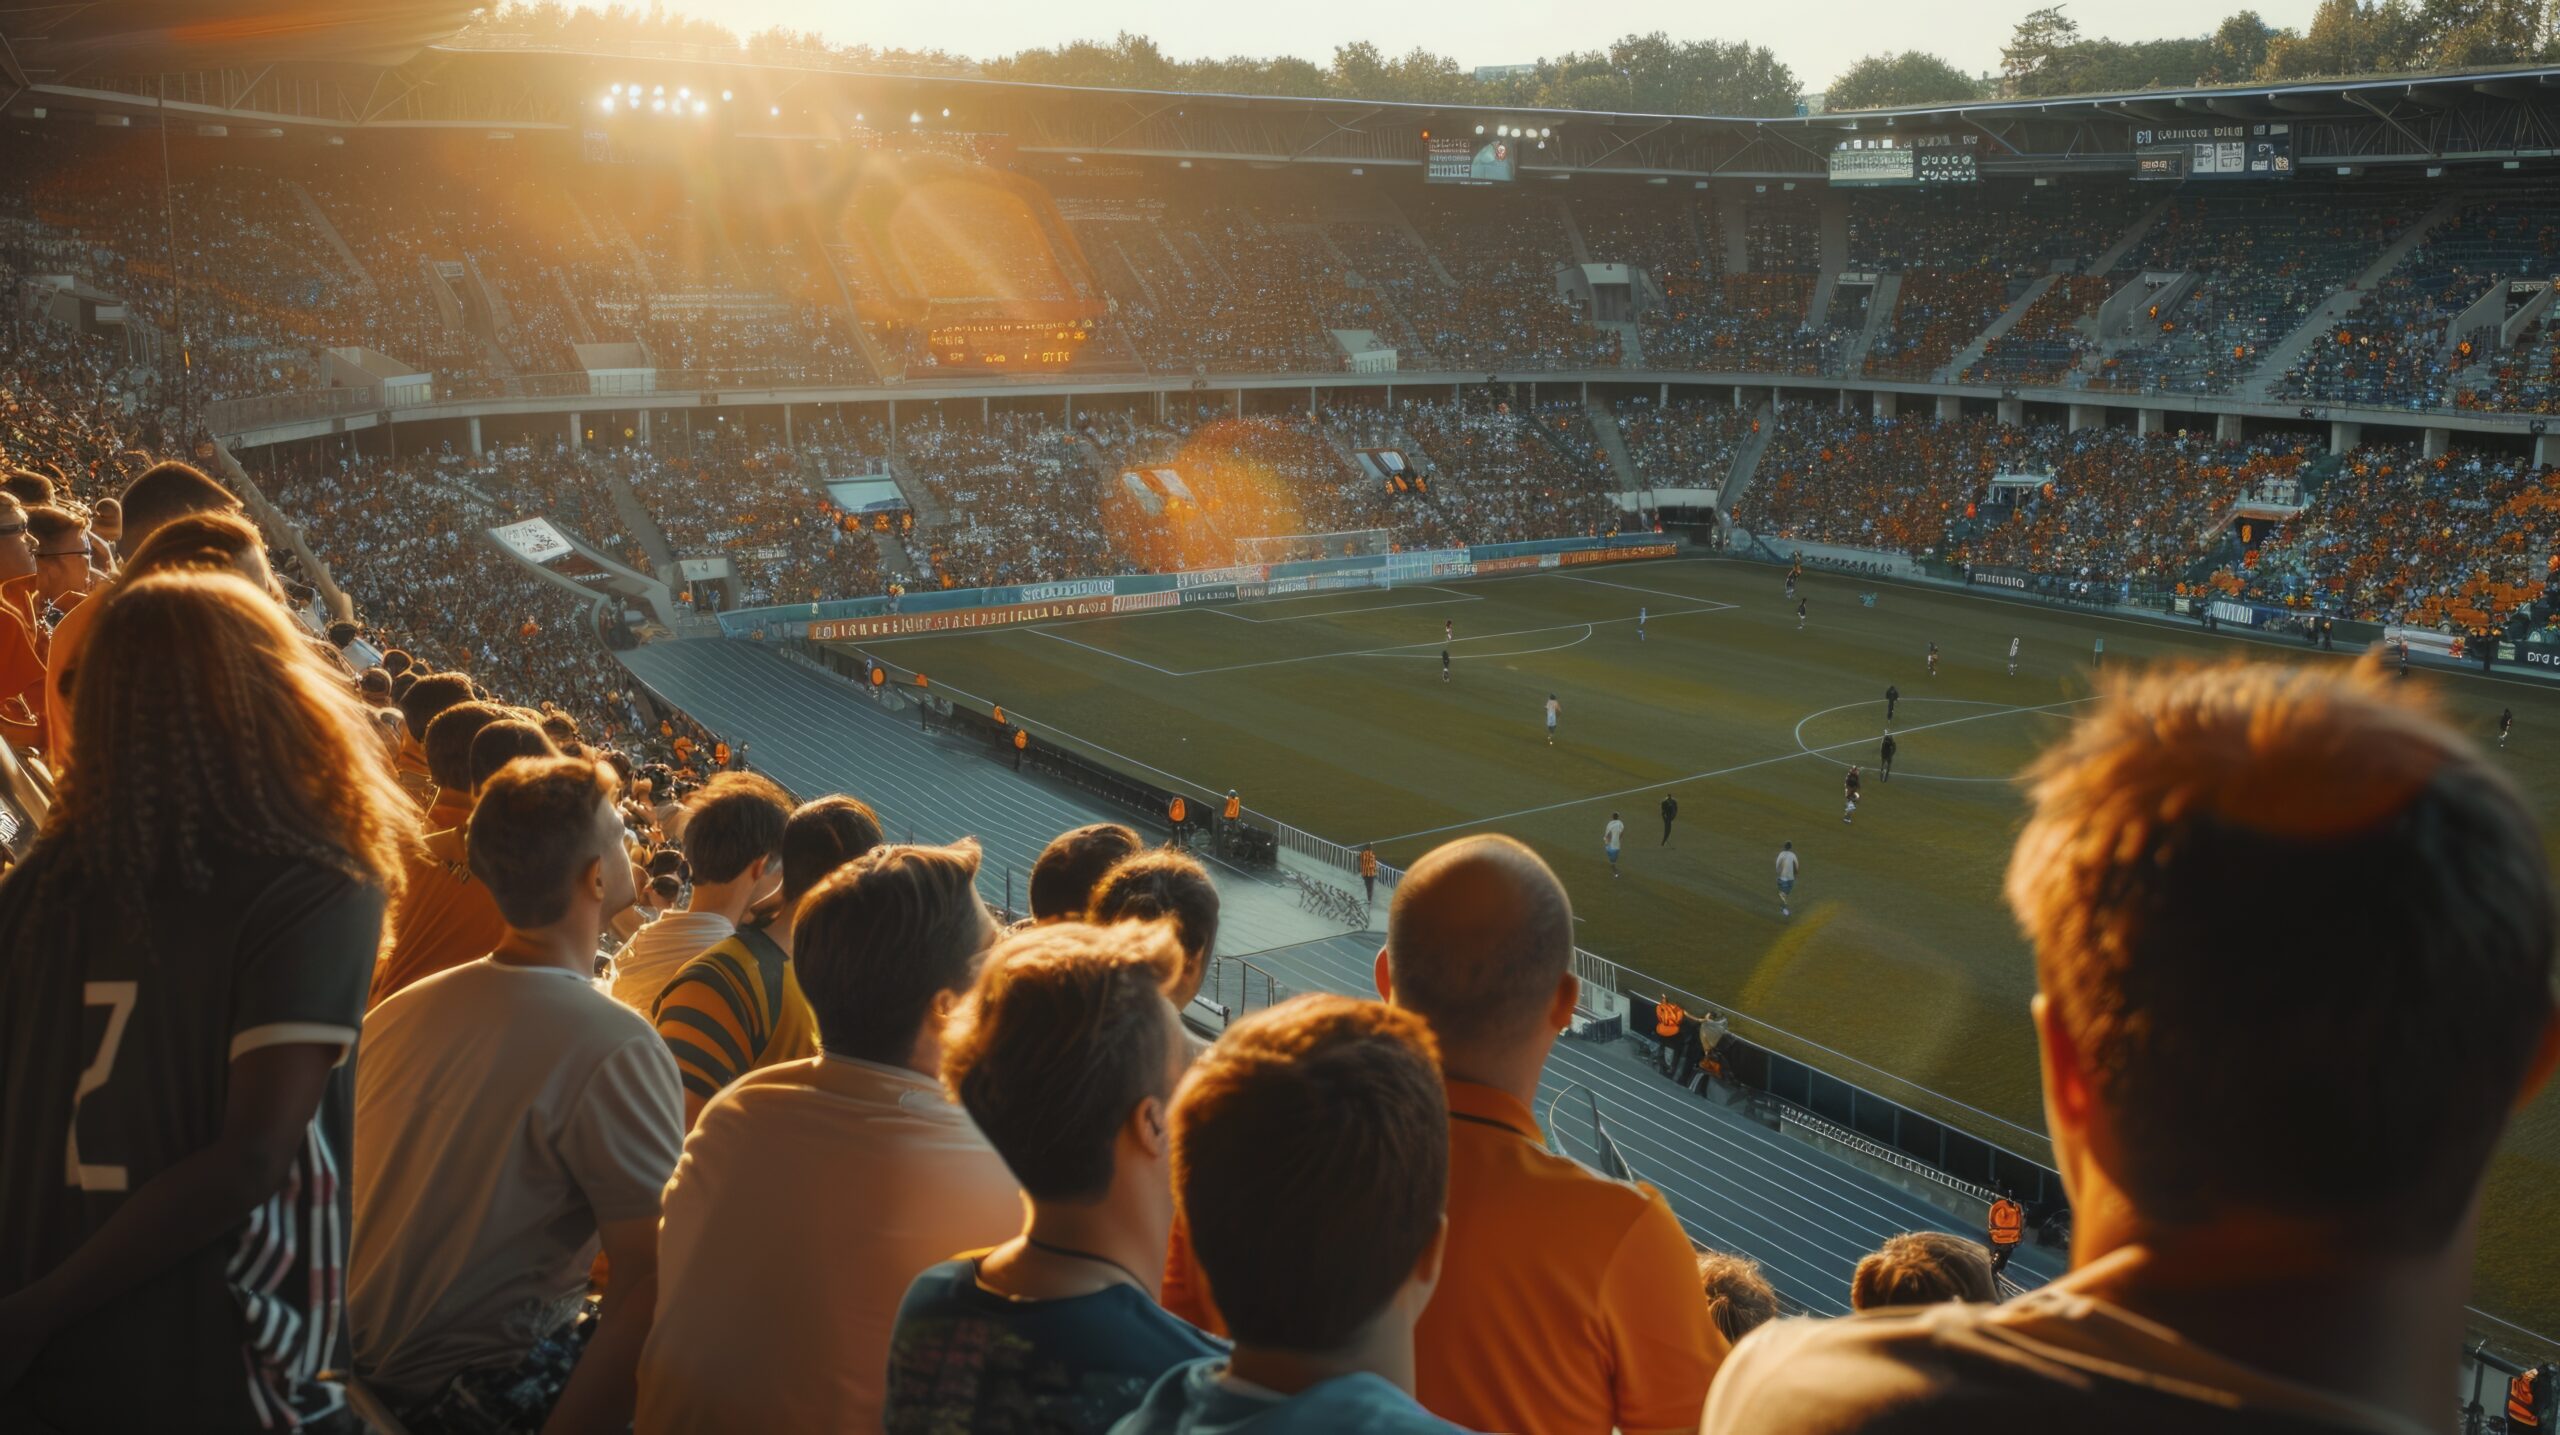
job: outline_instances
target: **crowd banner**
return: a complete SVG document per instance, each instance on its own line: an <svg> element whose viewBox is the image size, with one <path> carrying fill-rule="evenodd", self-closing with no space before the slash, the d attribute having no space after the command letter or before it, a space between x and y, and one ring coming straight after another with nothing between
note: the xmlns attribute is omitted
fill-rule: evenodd
<svg viewBox="0 0 2560 1435"><path fill-rule="evenodd" d="M802 639L824 642L973 629L1023 622L1393 585L1402 582L1674 556L1677 546L1650 532L1597 538L1574 538L1244 565L1184 572L1109 576L977 589L950 589L731 610L717 616L724 636L759 641ZM536 520L515 527L551 532L548 524Z"/></svg>
<svg viewBox="0 0 2560 1435"><path fill-rule="evenodd" d="M572 550L569 541L543 516L489 529L491 536L519 555L535 563L549 564L568 554Z"/></svg>
<svg viewBox="0 0 2560 1435"><path fill-rule="evenodd" d="M2395 647L2404 643L2416 652L2447 658L2460 659L2468 656L2463 635L2445 633L2430 629L2391 625L2384 628L2385 642ZM2526 662L2547 661L2527 657ZM2557 667L2560 663L2549 663Z"/></svg>

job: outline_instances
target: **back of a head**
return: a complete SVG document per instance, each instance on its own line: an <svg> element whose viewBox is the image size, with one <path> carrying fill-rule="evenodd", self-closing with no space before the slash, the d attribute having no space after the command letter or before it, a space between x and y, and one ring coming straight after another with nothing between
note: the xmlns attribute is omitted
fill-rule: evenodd
<svg viewBox="0 0 2560 1435"><path fill-rule="evenodd" d="M1216 940L1221 911L1218 892L1204 865L1186 854L1165 848L1137 853L1112 867L1097 885L1088 906L1087 920L1099 924L1127 921L1171 920L1184 950L1184 979L1204 964Z"/></svg>
<svg viewBox="0 0 2560 1435"><path fill-rule="evenodd" d="M1434 1037L1415 1014L1335 994L1300 996L1240 1020L1193 1065L1176 1094L1172 1124L1175 1195L1196 1257L1221 1315L1238 1342L1303 1352L1340 1350L1364 1330L1406 1282L1439 1233L1448 1189L1448 1114Z"/></svg>
<svg viewBox="0 0 2560 1435"><path fill-rule="evenodd" d="M2318 1229L2381 1254L2435 1253L2459 1227L2553 1018L2554 895L2540 831L2508 778L2367 662L2352 669L2264 666L2163 670L2125 681L2031 770L2034 810L2011 858L2007 894L2035 948L2039 987L2089 1086L2092 1124L2106 1133L2106 1172L2150 1225L2170 1229L2242 1214ZM2394 1049L2425 1053L2414 1063L2372 1059Z"/></svg>
<svg viewBox="0 0 2560 1435"><path fill-rule="evenodd" d="M980 851L972 840L945 847L894 845L876 848L824 877L793 912L793 963L828 1054L897 1065L906 1061L938 996L966 991L975 977L979 956L995 938L994 924L974 890Z"/></svg>
<svg viewBox="0 0 2560 1435"><path fill-rule="evenodd" d="M1925 1231L1895 1235L1860 1261L1853 1274L1850 1296L1853 1311L1953 1302L1995 1303L1999 1298L1988 1255L1979 1243L1941 1232Z"/></svg>
<svg viewBox="0 0 2560 1435"><path fill-rule="evenodd" d="M1395 1003L1424 1015L1444 1043L1496 1043L1537 1038L1572 961L1572 909L1561 884L1543 861L1525 845L1507 837L1480 834L1442 845L1415 862L1397 888L1389 919L1386 947Z"/></svg>
<svg viewBox="0 0 2560 1435"><path fill-rule="evenodd" d="M989 954L975 987L946 1030L941 1073L947 1090L970 1114L1027 1194L1038 1200L1090 1204L1107 1194L1114 1173L1117 1136L1132 1111L1147 1097L1169 1100L1185 1054L1180 1021L1161 989L1182 960L1175 938L1163 925L1058 923L1030 929L1001 941Z"/></svg>
<svg viewBox="0 0 2560 1435"><path fill-rule="evenodd" d="M141 544L156 530L179 517L195 513L235 511L240 507L239 501L218 482L191 465L174 461L160 462L132 480L120 495L123 524L122 540L128 552L138 552Z"/></svg>
<svg viewBox="0 0 2560 1435"><path fill-rule="evenodd" d="M1710 1251L1698 1255L1698 1274L1712 1320L1728 1343L1735 1342L1779 1315L1778 1297L1756 1261L1739 1255Z"/></svg>
<svg viewBox="0 0 2560 1435"><path fill-rule="evenodd" d="M259 591L229 573L180 571L124 582L104 598L87 644L70 721L81 760L65 772L56 821L92 873L114 877L128 894L205 880L211 854L230 852L300 856L396 891L404 849L415 839L417 810L394 782L372 725L341 679L321 666L288 618Z"/></svg>
<svg viewBox="0 0 2560 1435"><path fill-rule="evenodd" d="M1033 919L1044 922L1082 918L1103 875L1122 860L1140 851L1143 844L1137 833L1122 823L1097 823L1073 829L1049 841L1033 865L1029 881L1029 906Z"/></svg>
<svg viewBox="0 0 2560 1435"><path fill-rule="evenodd" d="M558 750L540 727L520 717L503 717L478 728L470 739L466 774L469 787L476 792L489 778L516 759L558 756ZM431 770L435 759L436 742L444 724L454 721L456 709L438 718L438 727L430 733L428 747Z"/></svg>
<svg viewBox="0 0 2560 1435"><path fill-rule="evenodd" d="M211 512L186 515L159 527L129 549L121 572L128 579L169 567L227 568L257 584L269 580L262 536L252 524L232 512Z"/></svg>
<svg viewBox="0 0 2560 1435"><path fill-rule="evenodd" d="M475 696L469 677L457 671L420 675L404 690L399 690L395 681L396 702L401 709L409 731L422 742L434 719L449 707L474 700Z"/></svg>
<svg viewBox="0 0 2560 1435"><path fill-rule="evenodd" d="M790 795L770 779L751 773L719 773L688 799L682 845L697 882L718 884L734 881L758 859L778 856L791 809Z"/></svg>
<svg viewBox="0 0 2560 1435"><path fill-rule="evenodd" d="M608 855L599 839L598 808L609 801L611 777L599 763L563 757L519 759L492 775L479 791L467 830L470 871L486 889L508 925L521 931L541 928L561 920L569 911L573 883L579 881L589 865Z"/></svg>
<svg viewBox="0 0 2560 1435"><path fill-rule="evenodd" d="M427 726L421 742L431 778L438 788L457 795L471 790L471 756L474 742L481 731L495 723L511 718L515 710L501 704L473 699L455 704L436 714Z"/></svg>
<svg viewBox="0 0 2560 1435"><path fill-rule="evenodd" d="M0 491L4 491L30 509L53 505L57 489L50 477L30 470L16 469L0 476Z"/></svg>
<svg viewBox="0 0 2560 1435"><path fill-rule="evenodd" d="M404 649L392 648L382 654L381 665L385 671L395 677L410 671L415 664L415 658Z"/></svg>
<svg viewBox="0 0 2560 1435"><path fill-rule="evenodd" d="M882 844L884 835L876 814L865 803L848 795L834 794L806 802L789 814L781 838L782 898L788 912L829 873Z"/></svg>

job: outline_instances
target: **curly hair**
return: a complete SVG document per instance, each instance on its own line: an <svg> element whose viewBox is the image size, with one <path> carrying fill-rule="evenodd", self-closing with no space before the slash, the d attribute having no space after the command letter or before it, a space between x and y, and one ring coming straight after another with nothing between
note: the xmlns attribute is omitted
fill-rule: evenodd
<svg viewBox="0 0 2560 1435"><path fill-rule="evenodd" d="M403 855L418 842L419 811L402 789L362 707L338 677L321 666L283 611L233 572L163 571L120 584L102 603L89 638L71 725L82 760L63 774L58 804L42 840L61 846L68 874L89 888L132 894L176 889L201 894L213 884L209 853L246 853L304 859L396 896L403 880Z"/></svg>

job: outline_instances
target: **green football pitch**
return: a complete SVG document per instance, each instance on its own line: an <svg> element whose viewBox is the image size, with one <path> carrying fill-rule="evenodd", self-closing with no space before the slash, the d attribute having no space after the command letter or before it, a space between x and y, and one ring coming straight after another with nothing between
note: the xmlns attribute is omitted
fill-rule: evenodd
<svg viewBox="0 0 2560 1435"><path fill-rule="evenodd" d="M2347 656L1840 575L1808 574L1801 623L1777 569L1694 558L1189 607L986 632L877 640L859 646L965 700L1000 704L1036 736L1200 790L1239 789L1250 808L1345 845L1369 840L1395 866L1462 832L1504 831L1542 852L1569 885L1583 946L2005 1120L2040 1129L2029 959L1999 893L2008 849L2024 812L2014 773L2092 700L2098 642L2108 666L2232 656L2331 663ZM2560 1332L2560 1096L2546 1096L2511 1136L2493 1181L2477 1305L2537 1330ZM2501 706L2517 710L2516 734L2502 756L2552 829L2560 831L2560 691L2526 680L2420 673L2455 721L2490 746ZM1923 1109L2041 1158L2016 1131L1925 1097ZM1773 858L1791 840L1802 861L1792 917L1781 917ZM1891 727L1900 746L1890 783L1875 770L1890 684L1902 693ZM1852 823L1843 823L1842 776L1851 762L1864 766L1865 792ZM1602 856L1602 829L1614 811L1627 823L1619 876ZM1912 1094L1813 1050L1797 1054L1897 1097ZM2424 1062L2427 1053L2338 1053L2340 1061ZM1658 812L1666 792L1680 807L1667 843ZM1562 709L1552 746L1542 712L1551 693Z"/></svg>

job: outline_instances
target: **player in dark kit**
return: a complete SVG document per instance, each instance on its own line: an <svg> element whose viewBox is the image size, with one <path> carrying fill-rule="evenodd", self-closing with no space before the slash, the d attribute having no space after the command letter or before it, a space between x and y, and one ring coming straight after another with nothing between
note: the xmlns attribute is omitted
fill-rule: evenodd
<svg viewBox="0 0 2560 1435"><path fill-rule="evenodd" d="M1889 783L1894 761L1898 751L1898 742L1889 732L1883 739L1880 750L1880 779Z"/></svg>
<svg viewBox="0 0 2560 1435"><path fill-rule="evenodd" d="M2514 720L2512 708L2505 708L2500 714L2498 726L2498 747L2505 748Z"/></svg>
<svg viewBox="0 0 2560 1435"><path fill-rule="evenodd" d="M1673 796L1666 794L1660 805L1660 813L1663 825L1662 841L1657 845L1667 845L1674 821L1678 813L1678 803Z"/></svg>
<svg viewBox="0 0 2560 1435"><path fill-rule="evenodd" d="M1805 624L1807 611L1807 600L1799 599L1796 612L1799 630L1803 628Z"/></svg>
<svg viewBox="0 0 2560 1435"><path fill-rule="evenodd" d="M1885 699L1887 703L1887 723L1893 720L1900 695L1897 685L1889 685L1885 692Z"/></svg>
<svg viewBox="0 0 2560 1435"><path fill-rule="evenodd" d="M1861 787L1860 769L1853 764L1848 770L1844 779L1844 824L1852 822L1859 798Z"/></svg>
<svg viewBox="0 0 2560 1435"><path fill-rule="evenodd" d="M1451 660L1449 650L1444 648L1440 656L1442 662L1444 683L1451 681Z"/></svg>
<svg viewBox="0 0 2560 1435"><path fill-rule="evenodd" d="M1938 666L1938 647L1933 641L1928 644L1926 657L1929 676L1935 677Z"/></svg>

